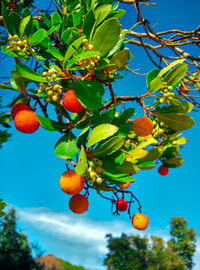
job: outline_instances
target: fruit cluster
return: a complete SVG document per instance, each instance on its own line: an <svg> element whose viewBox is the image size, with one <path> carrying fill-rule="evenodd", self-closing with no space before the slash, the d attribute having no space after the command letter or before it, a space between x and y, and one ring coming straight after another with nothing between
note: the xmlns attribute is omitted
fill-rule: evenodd
<svg viewBox="0 0 200 270"><path fill-rule="evenodd" d="M155 120L153 121L154 127L154 128L152 132L152 134L155 138L162 137L162 136L164 132L164 122L156 122Z"/></svg>
<svg viewBox="0 0 200 270"><path fill-rule="evenodd" d="M82 65L88 70L90 70L94 68L97 63L98 65L99 59L100 61L100 57L99 55L95 55L93 56L88 58L84 60L83 59ZM92 44L89 44L88 40L86 39L85 38L82 42L83 46L83 50L86 51L92 51L94 48Z"/></svg>
<svg viewBox="0 0 200 270"><path fill-rule="evenodd" d="M97 159L92 159L94 160L90 161L90 165L86 172L86 177L90 183L94 183L96 182L98 184L102 184L103 181L101 177L101 174L104 174L105 171L104 170L101 166L102 166L102 161Z"/></svg>
<svg viewBox="0 0 200 270"><path fill-rule="evenodd" d="M63 87L55 82L58 76L55 72L55 71L50 69L49 71L46 71L42 73L42 76L47 78L48 84L40 84L40 89L38 90L38 94L40 94L44 93L48 95L48 96L45 100L45 102L57 101L58 100L60 95L62 95L62 91ZM49 82L51 81L52 83Z"/></svg>
<svg viewBox="0 0 200 270"><path fill-rule="evenodd" d="M26 60L30 59L29 58L29 50L27 40L22 40L16 35L12 36L10 36L8 37L9 43L8 47L7 45L7 50L9 50L18 54L19 56L20 57Z"/></svg>
<svg viewBox="0 0 200 270"><path fill-rule="evenodd" d="M14 105L11 112L11 115L14 120L14 123L17 130L23 133L30 134L35 132L39 128L40 124L37 118L36 113L31 110L30 106L27 106L29 105L23 103L19 103L19 104Z"/></svg>

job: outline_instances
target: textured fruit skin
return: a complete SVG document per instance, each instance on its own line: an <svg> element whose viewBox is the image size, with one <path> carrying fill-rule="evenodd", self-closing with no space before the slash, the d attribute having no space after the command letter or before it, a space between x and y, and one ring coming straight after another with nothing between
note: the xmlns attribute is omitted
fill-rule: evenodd
<svg viewBox="0 0 200 270"><path fill-rule="evenodd" d="M10 3L9 5L9 9L14 9L15 8L15 4L14 3Z"/></svg>
<svg viewBox="0 0 200 270"><path fill-rule="evenodd" d="M120 185L117 186L121 187L119 188L123 190L128 189L131 183L132 182L128 182Z"/></svg>
<svg viewBox="0 0 200 270"><path fill-rule="evenodd" d="M117 210L122 212L126 211L128 207L128 203L123 199L120 199L115 202L115 207L116 205Z"/></svg>
<svg viewBox="0 0 200 270"><path fill-rule="evenodd" d="M23 133L30 134L35 132L39 128L40 124L38 120L35 112L26 110L21 110L23 111L18 112L15 117L14 119L14 123L17 130Z"/></svg>
<svg viewBox="0 0 200 270"><path fill-rule="evenodd" d="M149 220L147 216L141 213L135 213L132 218L132 224L135 229L140 230L144 230L148 227L149 223Z"/></svg>
<svg viewBox="0 0 200 270"><path fill-rule="evenodd" d="M180 88L180 92L184 94L187 94L187 89L186 91L185 87L181 86Z"/></svg>
<svg viewBox="0 0 200 270"><path fill-rule="evenodd" d="M74 113L78 113L82 112L85 108L80 104L75 95L74 90L75 89L71 89L69 90L64 94L63 99L63 106L69 111Z"/></svg>
<svg viewBox="0 0 200 270"><path fill-rule="evenodd" d="M72 195L79 194L82 190L84 186L85 182L85 178L83 175L79 175L73 170L68 170L61 175L60 180L60 186L62 191L69 195Z"/></svg>
<svg viewBox="0 0 200 270"><path fill-rule="evenodd" d="M132 125L133 130L137 136L144 137L150 135L152 132L154 127L153 123L150 119L145 116L141 117L139 117L135 119Z"/></svg>
<svg viewBox="0 0 200 270"><path fill-rule="evenodd" d="M166 167L163 165L161 165L158 169L159 174L163 176L166 176L167 175L169 171L168 167Z"/></svg>
<svg viewBox="0 0 200 270"><path fill-rule="evenodd" d="M89 204L88 200L85 196L80 194L75 194L77 195L72 196L69 201L69 206L70 210L76 214L81 214L87 211L89 206Z"/></svg>
<svg viewBox="0 0 200 270"><path fill-rule="evenodd" d="M31 109L27 104L21 103L17 103L19 104L14 105L11 111L11 115L13 119L15 118L16 114L22 110L31 110Z"/></svg>

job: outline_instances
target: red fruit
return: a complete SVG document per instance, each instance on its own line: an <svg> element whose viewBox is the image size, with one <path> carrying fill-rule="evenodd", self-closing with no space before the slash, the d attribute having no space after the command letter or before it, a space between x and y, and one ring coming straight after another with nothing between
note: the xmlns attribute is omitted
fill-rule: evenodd
<svg viewBox="0 0 200 270"><path fill-rule="evenodd" d="M84 31L83 30L82 28L78 28L79 35L80 34Z"/></svg>
<svg viewBox="0 0 200 270"><path fill-rule="evenodd" d="M11 111L11 115L13 119L14 119L17 113L22 110L29 110L30 112L31 108L26 104L22 103L17 103L19 104L14 105Z"/></svg>
<svg viewBox="0 0 200 270"><path fill-rule="evenodd" d="M80 194L75 194L77 195L72 196L69 201L69 206L70 210L76 214L81 214L87 211L89 206L89 204L88 200L85 196Z"/></svg>
<svg viewBox="0 0 200 270"><path fill-rule="evenodd" d="M122 212L127 210L128 206L128 204L124 199L120 199L116 201L115 204L116 207L118 211L122 211Z"/></svg>
<svg viewBox="0 0 200 270"><path fill-rule="evenodd" d="M187 94L187 89L186 91L185 87L181 86L180 88L180 92L184 94Z"/></svg>
<svg viewBox="0 0 200 270"><path fill-rule="evenodd" d="M14 119L14 123L17 130L24 133L29 134L33 133L39 128L40 124L38 120L35 112L26 110L21 110L23 111L18 112L15 117Z"/></svg>
<svg viewBox="0 0 200 270"><path fill-rule="evenodd" d="M9 5L9 9L14 9L15 8L15 4L14 3L10 3Z"/></svg>
<svg viewBox="0 0 200 270"><path fill-rule="evenodd" d="M166 167L163 165L159 167L158 170L159 174L163 176L166 176L167 175L169 171L168 167Z"/></svg>
<svg viewBox="0 0 200 270"><path fill-rule="evenodd" d="M67 91L63 97L63 106L69 111L74 113L78 113L82 112L85 108L80 104L75 95L74 90L75 89L71 89Z"/></svg>

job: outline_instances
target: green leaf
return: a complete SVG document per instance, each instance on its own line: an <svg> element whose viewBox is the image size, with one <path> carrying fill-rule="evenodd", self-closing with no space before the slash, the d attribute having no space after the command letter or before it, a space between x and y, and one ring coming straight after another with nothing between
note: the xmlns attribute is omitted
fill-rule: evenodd
<svg viewBox="0 0 200 270"><path fill-rule="evenodd" d="M27 79L23 78L17 71L12 71L12 75L14 82L16 86L19 90L26 89L28 83Z"/></svg>
<svg viewBox="0 0 200 270"><path fill-rule="evenodd" d="M62 42L65 44L71 43L74 42L70 39L73 37L73 34L76 35L75 41L77 38L78 40L79 35L76 28L72 27L72 28L67 29L62 33L61 38Z"/></svg>
<svg viewBox="0 0 200 270"><path fill-rule="evenodd" d="M72 13L73 22L73 26L76 27L81 23L81 14L77 12L74 10Z"/></svg>
<svg viewBox="0 0 200 270"><path fill-rule="evenodd" d="M41 82L47 82L46 79L47 78L42 77L42 75L29 68L25 65L20 63L17 63L16 66L16 68L19 74L21 74L21 76L28 79L32 81Z"/></svg>
<svg viewBox="0 0 200 270"><path fill-rule="evenodd" d="M48 16L46 16L42 13L40 13L39 16L41 16L43 20L47 26L47 27L51 27L52 25L50 21L47 17Z"/></svg>
<svg viewBox="0 0 200 270"><path fill-rule="evenodd" d="M191 128L195 123L192 117L179 113L162 113L156 112L154 115L162 122L163 122L168 126L173 129L177 131L185 130Z"/></svg>
<svg viewBox="0 0 200 270"><path fill-rule="evenodd" d="M86 15L83 25L83 33L86 37L88 40L90 36L90 34L95 23L95 19L94 14L92 10L90 10Z"/></svg>
<svg viewBox="0 0 200 270"><path fill-rule="evenodd" d="M187 71L188 67L188 65L186 64L180 64L175 67L164 77L164 81L168 83L168 85L173 85L179 82L185 75Z"/></svg>
<svg viewBox="0 0 200 270"><path fill-rule="evenodd" d="M56 58L56 60L59 59L57 60L63 61L64 57L63 56L54 46L50 45L51 46L47 49L49 50L45 50L49 53L53 55L52 56Z"/></svg>
<svg viewBox="0 0 200 270"><path fill-rule="evenodd" d="M154 78L151 82L150 80L148 87L148 92L150 93L154 93L160 90L162 87L164 83L163 79L158 77Z"/></svg>
<svg viewBox="0 0 200 270"><path fill-rule="evenodd" d="M101 157L110 155L115 152L120 148L121 148L124 142L126 137L124 136L115 136L109 139L105 142L96 148L93 152L93 156L97 157Z"/></svg>
<svg viewBox="0 0 200 270"><path fill-rule="evenodd" d="M9 90L18 91L18 90L6 84L0 83L0 89L5 89Z"/></svg>
<svg viewBox="0 0 200 270"><path fill-rule="evenodd" d="M30 47L31 46L35 45L43 41L44 37L45 39L46 31L43 29L41 29L39 30L33 34L29 40Z"/></svg>
<svg viewBox="0 0 200 270"><path fill-rule="evenodd" d="M1 49L3 53L9 56L14 57L18 57L18 54L9 50L7 50L7 45L3 46L2 45Z"/></svg>
<svg viewBox="0 0 200 270"><path fill-rule="evenodd" d="M117 170L123 173L128 174L134 175L135 174L140 170L136 165L130 162L126 161L125 161L121 164L119 164L116 166Z"/></svg>
<svg viewBox="0 0 200 270"><path fill-rule="evenodd" d="M103 174L103 179L104 179L112 184L114 184L118 185L123 184L128 182L132 182L136 180L134 178L130 176L125 174L121 174L117 173L118 174L112 174L108 172L105 172L105 174Z"/></svg>
<svg viewBox="0 0 200 270"><path fill-rule="evenodd" d="M65 55L64 58L63 63L63 67L65 67L66 63L74 53L77 53L77 49L79 48L82 43L82 42L85 37L86 36L83 36L79 38L72 43L67 50Z"/></svg>
<svg viewBox="0 0 200 270"><path fill-rule="evenodd" d="M127 109L121 114L117 120L116 119L117 124L121 124L124 123L129 119L135 114L135 109L133 108L129 108Z"/></svg>
<svg viewBox="0 0 200 270"><path fill-rule="evenodd" d="M107 20L102 24L97 29L95 33L92 41L94 48L94 50L99 51L101 52L101 56L104 56L108 54L114 47L117 43L119 39L120 31L120 25L118 20L116 19L111 19Z"/></svg>
<svg viewBox="0 0 200 270"><path fill-rule="evenodd" d="M96 81L87 81L77 80L75 84L74 83L74 88L75 94L77 98L84 107L89 110L93 110L95 111L102 107L103 106L103 102L102 95L104 91L103 85L100 83Z"/></svg>
<svg viewBox="0 0 200 270"><path fill-rule="evenodd" d="M60 123L45 117L38 115L37 116L38 120L43 128L50 131L62 131L67 129L67 125L66 124L62 124Z"/></svg>
<svg viewBox="0 0 200 270"><path fill-rule="evenodd" d="M181 102L185 110L183 111L186 113L190 113L192 110L194 106L193 104L187 101L183 101Z"/></svg>
<svg viewBox="0 0 200 270"><path fill-rule="evenodd" d="M106 5L101 5L101 6L94 10L95 20L96 18L95 24L96 26L102 22L108 15L110 12L112 8L112 5L110 5L104 4Z"/></svg>
<svg viewBox="0 0 200 270"><path fill-rule="evenodd" d="M157 148L154 148L148 151L147 156L146 154L143 158L139 159L139 162L143 162L152 161L159 159L162 154L161 148L160 150L157 146Z"/></svg>
<svg viewBox="0 0 200 270"><path fill-rule="evenodd" d="M147 75L146 80L147 87L149 87L150 82L157 77L157 76L160 72L159 69L155 69L151 70Z"/></svg>
<svg viewBox="0 0 200 270"><path fill-rule="evenodd" d="M119 128L117 126L109 124L102 124L100 125L99 125L92 130L89 137L88 142L87 148L92 147L90 146L94 145L99 142L113 135L117 132Z"/></svg>
<svg viewBox="0 0 200 270"><path fill-rule="evenodd" d="M137 149L133 149L128 152L125 153L125 158L127 161L134 162L134 163L139 159L145 157L148 153L149 152L145 150L140 148L135 148Z"/></svg>
<svg viewBox="0 0 200 270"><path fill-rule="evenodd" d="M31 15L28 16L22 19L19 26L19 30L20 38L23 39L23 36L25 29L31 18Z"/></svg>
<svg viewBox="0 0 200 270"><path fill-rule="evenodd" d="M70 132L68 132L68 133L61 137L56 144L55 147L54 151L57 157L65 159L70 159L74 157L78 154L79 148L77 146L76 142L74 138L74 135Z"/></svg>
<svg viewBox="0 0 200 270"><path fill-rule="evenodd" d="M127 60L129 59L129 52L127 51L120 51L115 54L113 56L111 60L111 64L114 63L115 63L115 64L117 68L117 69L121 70L124 69L127 64Z"/></svg>
<svg viewBox="0 0 200 270"><path fill-rule="evenodd" d="M9 19L10 23L11 24L13 29L13 33L19 36L19 27L21 20L20 16L16 13L15 12L11 12L9 15Z"/></svg>
<svg viewBox="0 0 200 270"><path fill-rule="evenodd" d="M155 168L156 166L153 161L146 161L148 162L137 163L137 167L138 166L140 170L147 170Z"/></svg>
<svg viewBox="0 0 200 270"><path fill-rule="evenodd" d="M176 66L176 65L181 64L186 60L184 59L181 59L177 60L173 62L166 67L161 70L158 75L160 77L161 77L171 69Z"/></svg>
<svg viewBox="0 0 200 270"><path fill-rule="evenodd" d="M181 166L184 161L182 158L183 157L178 157L180 158L174 158L166 160L164 160L162 161L164 166L171 168L176 168Z"/></svg>
<svg viewBox="0 0 200 270"><path fill-rule="evenodd" d="M2 5L2 9L3 21L6 28L8 32L12 35L13 35L13 27L9 19L9 15L8 10L5 6L3 2Z"/></svg>
<svg viewBox="0 0 200 270"><path fill-rule="evenodd" d="M57 13L59 12L54 12L51 17L51 21L53 25L56 25L61 23L61 18L59 14Z"/></svg>
<svg viewBox="0 0 200 270"><path fill-rule="evenodd" d="M81 149L79 159L77 165L75 169L75 171L78 175L82 175L86 171L88 163L87 160L86 154L84 148L83 144L82 146L81 144Z"/></svg>

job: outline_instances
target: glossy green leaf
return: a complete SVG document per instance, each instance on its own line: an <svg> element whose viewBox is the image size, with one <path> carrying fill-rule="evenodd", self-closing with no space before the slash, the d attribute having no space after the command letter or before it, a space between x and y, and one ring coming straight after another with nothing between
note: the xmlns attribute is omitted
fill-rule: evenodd
<svg viewBox="0 0 200 270"><path fill-rule="evenodd" d="M147 170L155 168L156 166L153 161L146 161L148 162L137 163L138 168L141 170Z"/></svg>
<svg viewBox="0 0 200 270"><path fill-rule="evenodd" d="M162 154L161 148L160 150L157 146L157 148L154 148L148 151L147 155L146 155L140 159L139 158L139 162L143 162L152 161L159 159Z"/></svg>
<svg viewBox="0 0 200 270"><path fill-rule="evenodd" d="M66 63L74 53L77 53L77 49L79 48L82 43L82 42L85 37L86 36L83 36L79 38L72 43L67 50L65 55L64 58L63 63L63 67L65 67Z"/></svg>
<svg viewBox="0 0 200 270"><path fill-rule="evenodd" d="M21 74L21 76L30 80L30 81L43 82L47 82L46 79L47 78L42 77L42 75L29 68L25 65L20 63L17 63L16 66L16 68L19 74Z"/></svg>
<svg viewBox="0 0 200 270"><path fill-rule="evenodd" d="M95 24L96 26L102 22L108 15L110 12L112 8L112 5L105 4L98 7L98 8L94 10L95 20L96 18Z"/></svg>
<svg viewBox="0 0 200 270"><path fill-rule="evenodd" d="M95 23L95 19L94 14L92 10L90 10L86 15L85 20L84 18L83 29L83 33L86 37L88 40L90 36L90 34Z"/></svg>
<svg viewBox="0 0 200 270"><path fill-rule="evenodd" d="M62 124L60 123L45 117L38 115L37 116L38 120L43 128L50 131L62 131L67 129L67 125L66 124Z"/></svg>
<svg viewBox="0 0 200 270"><path fill-rule="evenodd" d="M188 67L188 65L186 64L180 64L175 67L164 77L164 81L168 83L168 85L173 85L179 82L185 75L187 71Z"/></svg>
<svg viewBox="0 0 200 270"><path fill-rule="evenodd" d="M162 87L164 83L163 79L158 77L154 78L151 82L150 80L148 87L148 92L150 93L154 93L160 90Z"/></svg>
<svg viewBox="0 0 200 270"><path fill-rule="evenodd" d="M133 149L125 153L125 157L126 161L134 162L134 163L139 159L145 157L148 153L149 152L145 150L140 148L135 148L137 149Z"/></svg>
<svg viewBox="0 0 200 270"><path fill-rule="evenodd" d="M75 94L77 98L83 106L87 109L96 111L103 106L103 102L102 95L104 91L103 85L100 83L96 81L87 81L77 80L75 84L74 83L74 88Z"/></svg>
<svg viewBox="0 0 200 270"><path fill-rule="evenodd" d="M186 113L190 113L192 110L194 106L193 104L187 101L183 101L181 102L184 108L184 112Z"/></svg>
<svg viewBox="0 0 200 270"><path fill-rule="evenodd" d="M61 23L61 18L59 14L57 13L59 12L54 12L51 17L51 23L54 25L56 25Z"/></svg>
<svg viewBox="0 0 200 270"><path fill-rule="evenodd" d="M177 60L171 63L166 67L161 70L158 75L160 77L161 77L171 69L176 66L176 65L181 64L186 60L184 59L181 59Z"/></svg>
<svg viewBox="0 0 200 270"><path fill-rule="evenodd" d="M100 55L100 52L96 51L86 51L88 52L84 52L82 53L77 55L67 62L66 67L73 64L74 63L76 63L84 59L85 59L98 55Z"/></svg>
<svg viewBox="0 0 200 270"><path fill-rule="evenodd" d="M31 46L32 46L37 44L43 41L44 38L46 34L46 31L43 29L41 29L39 30L33 34L29 40L30 47Z"/></svg>
<svg viewBox="0 0 200 270"><path fill-rule="evenodd" d="M74 135L70 132L68 132L68 133L61 137L56 144L55 147L54 151L57 157L65 159L70 159L74 157L78 154L79 148L77 146L76 142L74 138Z"/></svg>
<svg viewBox="0 0 200 270"><path fill-rule="evenodd" d="M59 61L63 61L64 57L63 56L54 46L50 45L47 51L48 53L52 54L53 57L57 60L58 58Z"/></svg>
<svg viewBox="0 0 200 270"><path fill-rule="evenodd" d="M14 34L13 31L13 27L9 19L9 15L8 10L5 6L3 2L2 4L2 9L3 21L6 28L8 32L12 35Z"/></svg>
<svg viewBox="0 0 200 270"><path fill-rule="evenodd" d="M2 45L1 49L3 53L9 56L14 57L18 57L18 54L14 52L7 49L7 45L3 46Z"/></svg>
<svg viewBox="0 0 200 270"><path fill-rule="evenodd" d="M20 37L22 40L23 36L25 29L29 22L31 18L31 15L28 16L22 19L19 26L19 31Z"/></svg>
<svg viewBox="0 0 200 270"><path fill-rule="evenodd" d="M87 148L88 148L105 139L113 135L117 132L119 128L117 126L109 124L102 124L100 125L99 125L92 130L89 137L88 142Z"/></svg>
<svg viewBox="0 0 200 270"><path fill-rule="evenodd" d="M154 79L156 78L160 71L158 70L160 69L155 69L151 70L147 75L146 80L147 87L149 87L150 82Z"/></svg>
<svg viewBox="0 0 200 270"><path fill-rule="evenodd" d="M135 174L140 170L136 165L130 162L126 161L125 161L121 164L119 164L116 166L117 170L123 173L128 174L134 175Z"/></svg>
<svg viewBox="0 0 200 270"><path fill-rule="evenodd" d="M12 26L13 30L13 34L15 34L19 36L20 35L19 31L19 27L21 20L20 15L19 17L18 13L14 12L11 12L9 15L9 19L10 23Z"/></svg>
<svg viewBox="0 0 200 270"><path fill-rule="evenodd" d="M96 148L93 152L93 156L96 157L101 157L110 155L115 152L120 148L121 148L125 140L125 136L115 136L109 139L105 142Z"/></svg>
<svg viewBox="0 0 200 270"><path fill-rule="evenodd" d="M135 114L135 109L133 108L129 108L125 110L119 117L116 121L118 124L124 123L129 119Z"/></svg>
<svg viewBox="0 0 200 270"><path fill-rule="evenodd" d="M47 26L47 27L51 27L52 25L50 21L47 17L48 16L46 16L42 13L40 13L39 16L41 16L43 20Z"/></svg>
<svg viewBox="0 0 200 270"><path fill-rule="evenodd" d="M0 83L0 89L4 89L16 91L18 90L6 84L2 83Z"/></svg>
<svg viewBox="0 0 200 270"><path fill-rule="evenodd" d="M162 113L156 112L155 115L160 121L165 123L168 126L173 129L177 131L185 130L191 128L195 123L192 117L179 113Z"/></svg>
<svg viewBox="0 0 200 270"><path fill-rule="evenodd" d="M124 51L120 51L113 55L112 59L111 60L111 64L115 64L117 68L117 69L121 70L124 69L127 64L127 60L129 59L129 52L127 51L122 50Z"/></svg>
<svg viewBox="0 0 200 270"><path fill-rule="evenodd" d="M81 149L80 154L77 165L76 164L75 172L79 175L83 175L81 174L85 173L86 170L88 165L86 154L84 148L83 144L82 146L81 144Z"/></svg>
<svg viewBox="0 0 200 270"><path fill-rule="evenodd" d="M74 10L72 13L73 22L73 26L75 27L79 26L79 25L81 22L81 14L77 12Z"/></svg>
<svg viewBox="0 0 200 270"><path fill-rule="evenodd" d="M164 160L162 161L164 166L171 168L176 168L181 166L184 161L182 158L183 157L178 157L180 158L174 158L166 160Z"/></svg>
<svg viewBox="0 0 200 270"><path fill-rule="evenodd" d="M94 48L94 50L99 51L101 52L101 56L104 56L108 54L114 47L117 43L119 39L120 31L120 25L118 20L116 19L111 19L107 20L102 24L98 27L93 37L92 41Z"/></svg>

